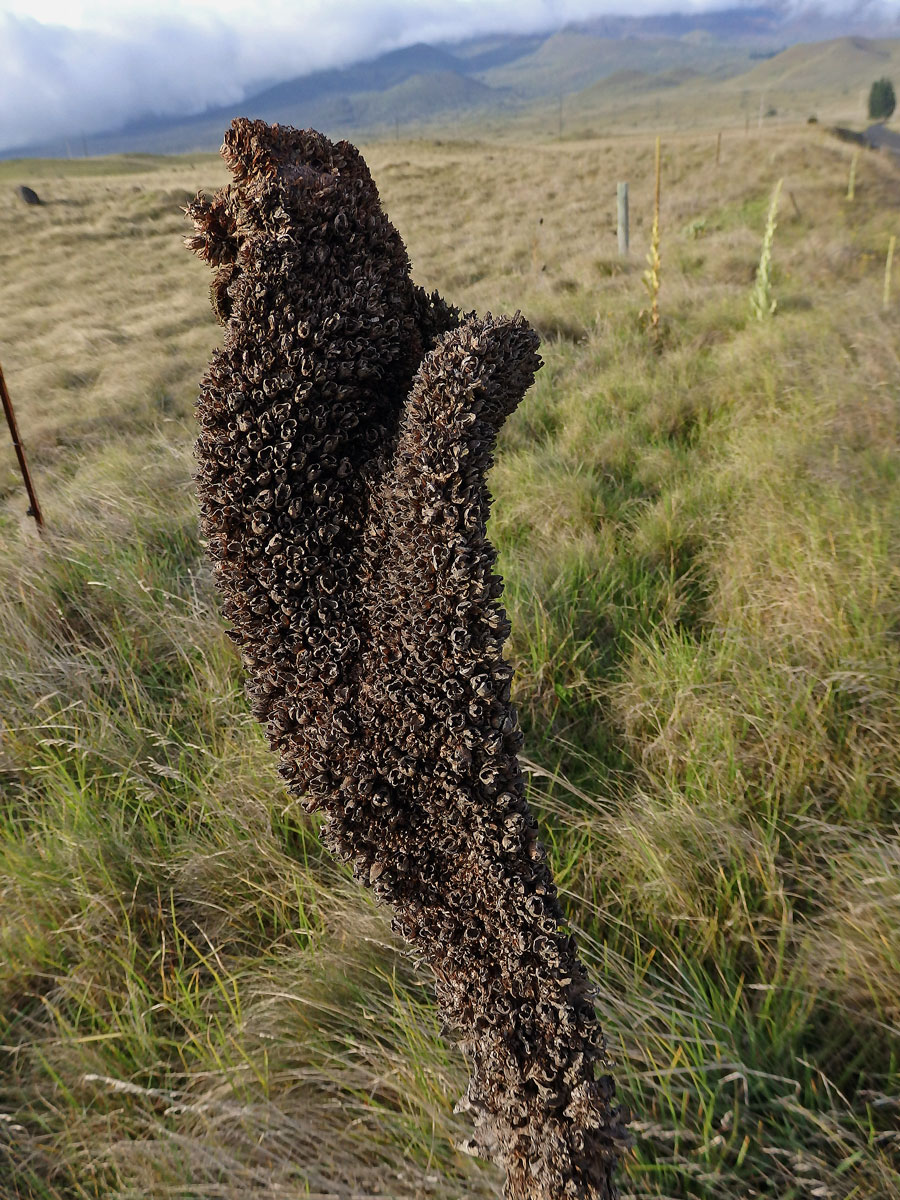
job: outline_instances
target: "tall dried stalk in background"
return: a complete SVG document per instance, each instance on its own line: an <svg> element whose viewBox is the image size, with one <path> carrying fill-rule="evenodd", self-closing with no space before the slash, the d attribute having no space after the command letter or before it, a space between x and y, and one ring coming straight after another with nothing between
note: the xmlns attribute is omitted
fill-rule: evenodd
<svg viewBox="0 0 900 1200"><path fill-rule="evenodd" d="M643 273L643 281L650 299L650 309L642 314L646 317L649 330L654 343L658 343L660 335L659 293L660 287L660 195L661 169L661 140L659 135L656 140L655 153L655 173L654 214L650 249L647 256L648 270Z"/></svg>
<svg viewBox="0 0 900 1200"><path fill-rule="evenodd" d="M768 210L766 227L754 287L751 293L750 302L751 313L758 319L762 320L774 314L778 303L772 295L771 283L772 249L777 222L777 212L783 180L779 179L773 192Z"/></svg>
<svg viewBox="0 0 900 1200"><path fill-rule="evenodd" d="M404 244L384 214L367 167L354 147L315 134L240 119L227 131L223 153L235 181L210 200L200 196L188 209L198 231L187 244L217 269L212 304L227 331L204 379L199 403L198 478L203 532L248 676L247 690L292 793L323 816L323 840L394 912L393 925L432 966L440 1011L469 1059L472 1077L461 1106L474 1114L473 1150L505 1167L509 1200L609 1199L615 1195L613 1172L625 1135L609 1075L601 1029L528 805L516 753L522 739L510 701L511 670L501 655L509 624L498 600L502 587L485 529L490 500L485 481L499 429L525 393L539 364L537 338L522 318L467 317L412 284Z"/></svg>

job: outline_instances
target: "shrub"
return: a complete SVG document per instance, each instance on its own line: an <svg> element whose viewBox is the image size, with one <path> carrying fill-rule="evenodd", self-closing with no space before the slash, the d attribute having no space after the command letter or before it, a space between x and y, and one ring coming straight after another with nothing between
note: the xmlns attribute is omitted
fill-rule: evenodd
<svg viewBox="0 0 900 1200"><path fill-rule="evenodd" d="M871 87L868 100L868 116L874 120L884 120L889 118L894 112L896 105L895 91L892 83L886 76L874 82Z"/></svg>

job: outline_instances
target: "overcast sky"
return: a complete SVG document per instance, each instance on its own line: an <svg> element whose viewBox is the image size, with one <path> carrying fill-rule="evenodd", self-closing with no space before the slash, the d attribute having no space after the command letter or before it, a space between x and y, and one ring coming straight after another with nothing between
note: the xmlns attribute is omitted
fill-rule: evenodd
<svg viewBox="0 0 900 1200"><path fill-rule="evenodd" d="M447 41L481 33L540 31L603 13L637 14L675 10L686 11L737 6L728 0L255 0L14 0L0 0L0 150L61 136L72 137L117 127L144 114L193 114L211 106L236 102L261 86L325 67L341 66L419 41ZM883 11L900 12L900 0L874 0ZM826 0L822 7L849 7L847 0Z"/></svg>

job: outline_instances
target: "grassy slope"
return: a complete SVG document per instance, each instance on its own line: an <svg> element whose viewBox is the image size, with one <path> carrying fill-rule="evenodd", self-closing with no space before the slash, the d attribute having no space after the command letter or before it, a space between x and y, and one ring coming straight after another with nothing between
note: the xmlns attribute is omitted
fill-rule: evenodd
<svg viewBox="0 0 900 1200"><path fill-rule="evenodd" d="M660 71L658 63L644 63L639 56L622 64L611 60L611 73L565 99L566 129L572 134L592 134L596 132L704 128L716 121L724 128L758 126L759 122L779 126L796 124L814 114L822 122L843 123L856 127L867 121L867 97L872 82L882 76L897 78L900 67L900 42L896 39L866 39L846 37L823 42L794 45L773 57L751 65L729 62L725 50L717 50L715 58L707 62L686 53L681 65L699 68L703 75L692 77L688 71ZM522 120L538 120L549 133L554 127L551 115L537 107ZM632 69L636 67L655 72L644 76ZM689 47L695 54L701 47Z"/></svg>
<svg viewBox="0 0 900 1200"><path fill-rule="evenodd" d="M470 307L524 310L544 332L546 368L506 430L495 472L493 534L500 548L533 796L598 992L624 1098L637 1113L628 1188L633 1196L900 1198L900 942L897 310L881 313L881 275L899 179L874 153L859 161L855 204L844 202L850 150L806 128L771 140L726 136L716 171L714 137L666 141L663 197L663 347L656 353L641 327L641 258L650 227L651 140L550 144L398 143L369 151L389 210L407 238L419 280ZM197 537L191 480L192 396L217 332L206 306L207 272L180 248L182 196L223 179L210 159L84 176L63 163L34 176L0 165L0 354L46 510L48 536L38 541L27 520L11 452L0 456L0 778L0 1196L37 1198L389 1196L490 1197L497 1174L453 1149L466 1124L451 1111L466 1077L459 1055L442 1042L425 975L399 951L383 913L321 853L307 819L287 799L246 705ZM783 174L786 190L774 250L777 315L767 324L749 320L747 303L772 183ZM634 262L615 259L614 183L631 180ZM27 210L12 197L11 184L34 181L49 204Z"/></svg>
<svg viewBox="0 0 900 1200"><path fill-rule="evenodd" d="M482 78L493 87L510 87L520 95L533 97L551 95L556 91L568 92L585 87L621 69L637 69L652 73L682 67L694 67L704 72L710 69L712 59L716 74L744 71L751 61L748 48L700 44L688 39L658 38L607 38L571 31L562 31L551 36L531 54L483 72Z"/></svg>
<svg viewBox="0 0 900 1200"><path fill-rule="evenodd" d="M900 67L900 39L868 39L846 37L813 44L792 46L772 58L759 63L739 80L756 89L778 87L796 90L863 89L867 92L872 82L881 75L895 75Z"/></svg>

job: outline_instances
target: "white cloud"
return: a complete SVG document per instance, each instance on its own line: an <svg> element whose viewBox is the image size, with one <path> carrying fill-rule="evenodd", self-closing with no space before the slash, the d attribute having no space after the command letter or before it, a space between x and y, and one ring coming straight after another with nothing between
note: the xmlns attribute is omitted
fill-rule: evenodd
<svg viewBox="0 0 900 1200"><path fill-rule="evenodd" d="M73 137L119 127L142 116L196 113L214 105L236 103L258 87L326 67L346 65L418 41L448 41L482 33L540 31L606 12L690 11L727 6L727 0L376 0L269 0L252 4L241 0L117 0L116 4L102 0L0 0L0 150L56 137Z"/></svg>

